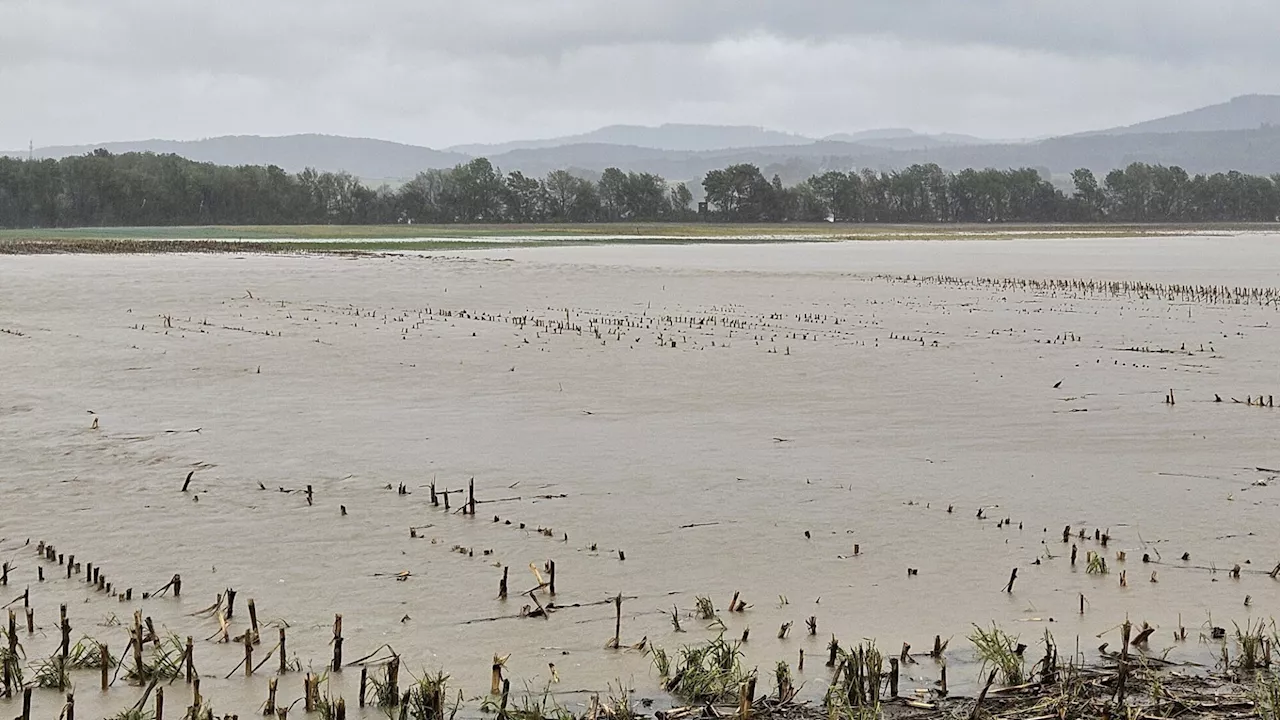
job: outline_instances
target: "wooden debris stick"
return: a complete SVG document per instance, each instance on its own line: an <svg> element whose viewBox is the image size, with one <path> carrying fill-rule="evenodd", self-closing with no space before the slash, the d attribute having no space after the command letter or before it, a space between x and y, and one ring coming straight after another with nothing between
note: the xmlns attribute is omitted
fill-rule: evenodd
<svg viewBox="0 0 1280 720"><path fill-rule="evenodd" d="M615 635L613 641L613 648L620 648L620 632L622 599L622 594L620 593L615 597L614 601L616 613L615 614Z"/></svg>
<svg viewBox="0 0 1280 720"><path fill-rule="evenodd" d="M342 652L343 648L342 625L342 614L336 614L333 629L333 655L331 667L333 672L341 672L342 666Z"/></svg>
<svg viewBox="0 0 1280 720"><path fill-rule="evenodd" d="M60 623L61 639L60 654L63 661L67 659L69 655L71 626L68 620L66 603L60 606Z"/></svg>
<svg viewBox="0 0 1280 720"><path fill-rule="evenodd" d="M250 629L249 633L253 644L258 644L259 640L259 627L254 598L249 598L247 605L250 618Z"/></svg>
<svg viewBox="0 0 1280 720"><path fill-rule="evenodd" d="M136 675L139 684L143 684L146 674L142 657L143 647L142 620L141 611L139 610L134 613L134 622L131 639L131 647L133 651L133 656Z"/></svg>
<svg viewBox="0 0 1280 720"><path fill-rule="evenodd" d="M997 669L992 669L984 686L979 695L969 716L970 720L976 720L979 716L979 711L989 692L992 685L994 684L997 672Z"/></svg>

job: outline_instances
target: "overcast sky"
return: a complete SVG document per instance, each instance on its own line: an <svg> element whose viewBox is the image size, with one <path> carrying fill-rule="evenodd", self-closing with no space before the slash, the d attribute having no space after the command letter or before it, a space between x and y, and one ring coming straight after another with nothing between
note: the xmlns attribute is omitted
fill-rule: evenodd
<svg viewBox="0 0 1280 720"><path fill-rule="evenodd" d="M158 138L191 139L218 135L314 132L375 137L437 147L582 132L605 124L683 122L757 125L815 135L882 127L959 132L998 138L1032 137L1130 123L1254 92L1280 92L1279 0L365 0L0 0L0 148Z"/></svg>

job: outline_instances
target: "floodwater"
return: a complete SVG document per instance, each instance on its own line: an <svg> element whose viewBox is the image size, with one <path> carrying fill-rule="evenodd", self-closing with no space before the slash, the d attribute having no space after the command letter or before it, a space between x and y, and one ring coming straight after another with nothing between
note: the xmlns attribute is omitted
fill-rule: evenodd
<svg viewBox="0 0 1280 720"><path fill-rule="evenodd" d="M649 657L639 650L612 650L615 594L623 594L621 642L675 649L719 633L692 615L696 596L710 596L731 639L750 629L746 660L769 690L774 663L807 655L804 696L821 695L827 641L874 638L888 657L908 642L921 662L904 667L903 691L932 687L939 666L925 656L936 634L947 640L952 691L971 691L980 674L966 633L995 622L1043 655L1037 642L1047 628L1063 650L1092 658L1126 618L1156 626L1149 652L1210 663L1220 650L1199 635L1275 615L1280 584L1267 575L1280 559L1280 480L1257 468L1280 468L1280 410L1251 405L1261 395L1279 394L1280 312L1274 300L1230 302L1186 295L885 279L910 275L1280 286L1280 236L1237 237L532 248L359 257L194 255L5 257L0 267L0 555L13 565L3 603L29 586L38 631L19 637L32 662L56 651L58 603L67 603L75 639L88 634L123 652L135 608L168 632L194 636L203 692L218 713L260 713L274 658L251 680L233 672L243 648L210 642L218 621L195 615L227 587L238 591L232 634L245 632L249 597L266 629L254 663L275 645L275 625L287 623L290 655L320 672L329 658L332 617L343 614L346 661L391 644L410 673L444 670L465 698L462 715L478 715L496 653L517 691L547 688L571 710L618 682L664 705ZM74 676L80 717L112 716L142 695L120 677L105 696L94 671ZM125 603L65 577L66 569L36 558L38 540L96 566L135 599ZM518 617L546 560L556 561L556 610L547 619ZM462 490L473 477L479 504L475 518L431 506L428 488ZM348 668L328 685L355 710L357 668ZM139 599L177 573L183 577L182 598ZM35 716L54 717L64 695L38 689ZM180 681L167 690L168 713L181 713L190 693ZM302 696L302 674L281 680L281 705ZM1086 552L1104 553L1110 573L1086 573ZM510 599L496 598L503 565L510 568ZM735 591L751 607L741 614L726 609ZM1064 525L1089 536L1062 543ZM0 700L0 714L17 715L16 702Z"/></svg>

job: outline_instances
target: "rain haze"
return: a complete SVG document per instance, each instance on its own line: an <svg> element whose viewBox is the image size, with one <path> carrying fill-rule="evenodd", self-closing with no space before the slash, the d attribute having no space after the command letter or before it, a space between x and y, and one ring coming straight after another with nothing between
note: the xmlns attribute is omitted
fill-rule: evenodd
<svg viewBox="0 0 1280 720"><path fill-rule="evenodd" d="M1271 1L754 0L0 0L0 603L0 718L150 720L199 720L650 720L1210 720L1280 720L1280 410L1280 42L1280 3Z"/></svg>
<svg viewBox="0 0 1280 720"><path fill-rule="evenodd" d="M891 126L1005 139L1038 137L1123 125L1251 93L1280 91L1280 50L1270 35L1280 24L1280 5L1262 0L1001 1L887 0L762 2L758 0L534 0L494 0L485 2L296 0L199 2L191 0L0 0L0 148L163 138L183 140L230 134L278 135L308 132L373 137L433 147L572 134L611 124L708 123L761 126L813 136Z"/></svg>

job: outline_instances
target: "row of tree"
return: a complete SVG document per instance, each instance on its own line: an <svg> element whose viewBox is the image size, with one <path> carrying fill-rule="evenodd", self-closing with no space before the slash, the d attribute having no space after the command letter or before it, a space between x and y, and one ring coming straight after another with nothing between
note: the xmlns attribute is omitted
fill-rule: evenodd
<svg viewBox="0 0 1280 720"><path fill-rule="evenodd" d="M483 157L447 170L428 170L398 188L368 186L349 174L305 170L294 175L274 166L224 166L194 162L177 156L134 153L116 155L100 150L87 155L56 160L23 160L0 157L0 227L24 227L311 224L657 221L691 218L692 195L685 185L670 186L660 176L609 169L595 182L558 170L542 178L530 178L517 171L504 176Z"/></svg>
<svg viewBox="0 0 1280 720"><path fill-rule="evenodd" d="M754 165L740 164L709 172L702 182L706 203L695 210L690 189L652 174L609 169L593 180L560 169L540 178L501 172L483 157L447 170L427 170L399 187L370 187L348 174L305 170L294 175L274 166L221 166L190 161L177 156L132 153L116 155L102 151L58 160L25 160L0 157L0 227L28 227L313 224L687 221L695 219L742 222L824 221L905 223L1111 221L1130 222L1269 221L1280 219L1280 174L1266 177L1232 173L1191 176L1180 168L1136 164L1108 173L1101 182L1086 168L1072 173L1073 191L1061 190L1033 169L944 171L936 165L914 165L899 171L829 171L787 187L776 174L770 180Z"/></svg>
<svg viewBox="0 0 1280 720"><path fill-rule="evenodd" d="M751 166L737 166L709 173L704 185L716 216L733 220L779 220L909 223L1070 222L1147 222L1276 221L1280 216L1280 174L1265 178L1235 172L1190 176L1183 169L1135 163L1107 174L1101 184L1090 169L1077 169L1072 175L1073 192L1063 192L1033 169L944 171L936 165L915 165L899 171L827 172L785 189L776 177L769 183Z"/></svg>

